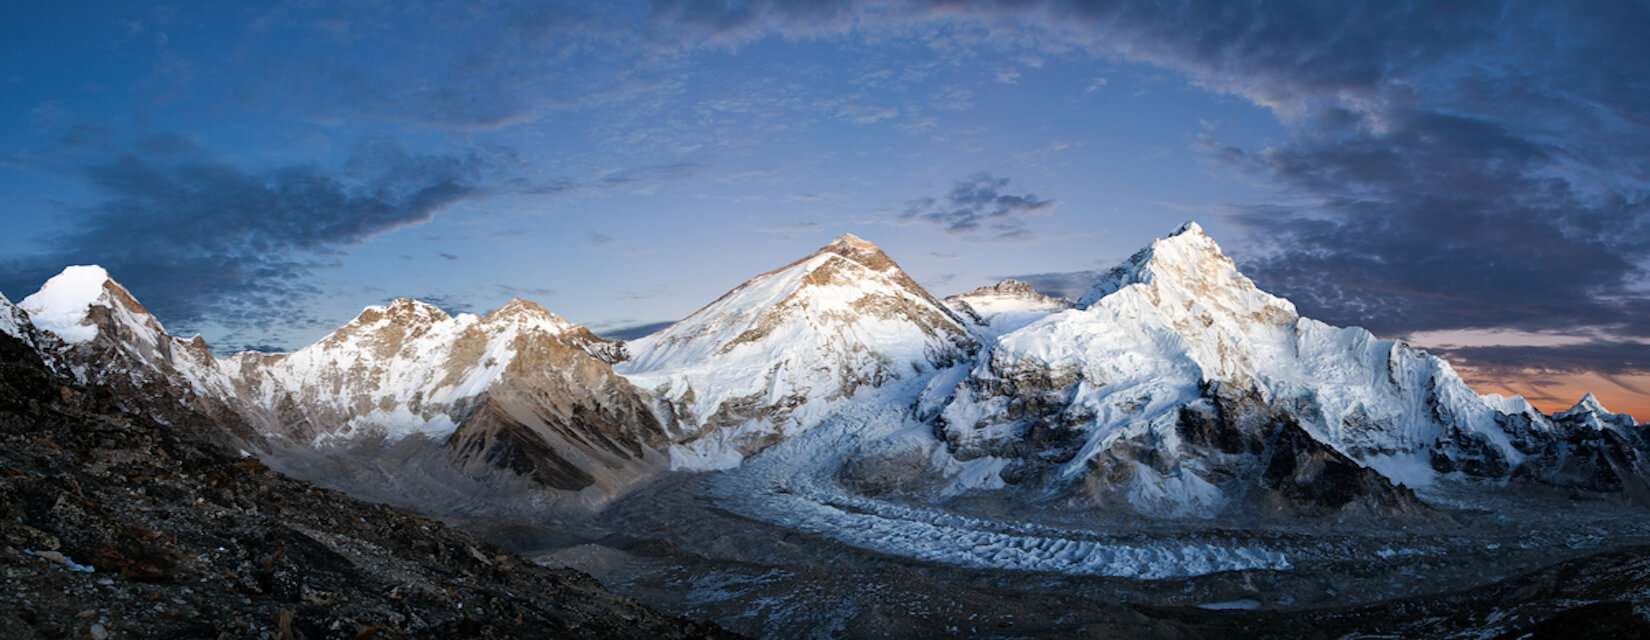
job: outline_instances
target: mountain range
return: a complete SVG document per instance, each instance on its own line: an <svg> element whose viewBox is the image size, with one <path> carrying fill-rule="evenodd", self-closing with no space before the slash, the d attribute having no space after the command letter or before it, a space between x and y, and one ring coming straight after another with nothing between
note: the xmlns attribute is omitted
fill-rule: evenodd
<svg viewBox="0 0 1650 640"><path fill-rule="evenodd" d="M594 510L671 471L722 471L872 402L924 425L919 455L886 446L834 471L844 483L879 487L926 500L1005 492L1073 509L1175 518L1247 515L1302 517L1427 517L1427 489L1465 482L1492 492L1555 487L1650 504L1650 435L1630 416L1610 412L1589 395L1567 411L1546 415L1521 398L1478 394L1441 358L1409 345L1302 317L1291 302L1260 290L1198 225L1189 222L1107 273L1076 301L1049 296L1013 280L942 299L925 290L874 243L846 234L789 265L758 275L658 333L625 342L610 341L520 298L488 314L451 314L410 298L372 307L312 345L290 353L215 355L203 339L175 337L124 287L98 266L71 266L15 305L0 296L0 329L34 350L47 366L112 399L121 409L170 424L216 424L206 436L294 475L435 511L474 509L503 497L546 509Z"/></svg>

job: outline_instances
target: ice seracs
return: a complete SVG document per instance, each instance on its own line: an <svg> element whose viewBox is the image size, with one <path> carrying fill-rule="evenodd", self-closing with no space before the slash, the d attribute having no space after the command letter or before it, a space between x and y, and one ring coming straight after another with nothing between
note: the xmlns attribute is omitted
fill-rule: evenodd
<svg viewBox="0 0 1650 640"><path fill-rule="evenodd" d="M852 235L843 235L798 261L748 280L673 326L627 345L632 357L617 370L660 398L662 418L678 442L672 457L679 468L722 468L735 465L745 456L818 423L861 389L951 366L969 359L979 346L962 319L918 285L876 245Z"/></svg>

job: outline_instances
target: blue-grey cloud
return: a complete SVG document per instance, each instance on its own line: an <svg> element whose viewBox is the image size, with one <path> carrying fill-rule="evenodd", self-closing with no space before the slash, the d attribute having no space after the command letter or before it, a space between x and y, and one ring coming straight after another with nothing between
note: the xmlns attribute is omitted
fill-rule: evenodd
<svg viewBox="0 0 1650 640"><path fill-rule="evenodd" d="M1593 340L1584 343L1556 347L1548 346L1521 346L1507 345L1460 347L1439 350L1451 359L1483 372L1507 372L1535 367L1545 371L1561 373L1596 372L1613 375L1639 374L1650 372L1650 343L1609 340ZM1626 387L1642 394L1628 383Z"/></svg>
<svg viewBox="0 0 1650 640"><path fill-rule="evenodd" d="M656 1L654 13L688 24L707 40L736 43L769 34L791 37L900 28L928 21L995 34L1040 30L1043 45L1081 48L1171 69L1208 88L1238 95L1277 112L1292 136L1258 151L1204 142L1212 158L1278 184L1285 195L1276 201L1246 204L1236 218L1261 244L1245 261L1261 284L1298 300L1305 311L1341 323L1366 324L1383 333L1469 327L1543 329L1592 324L1623 335L1650 335L1645 257L1650 254L1650 71L1621 61L1650 59L1650 7L1641 3L1530 6L1490 0L1441 5L1423 2L1227 2L1196 0L1145 3L1096 1L798 2L773 0L751 3ZM948 220L939 206L923 206L929 220ZM954 218L966 226L976 219L965 212Z"/></svg>
<svg viewBox="0 0 1650 640"><path fill-rule="evenodd" d="M343 167L333 171L303 164L253 172L180 146L172 156L128 152L84 167L83 176L103 199L93 206L64 210L73 223L41 253L0 261L0 290L29 292L66 264L102 264L164 320L184 329L207 320L232 328L292 327L300 301L319 292L312 284L313 271L334 262L339 251L392 229L428 222L442 210L483 193L488 160L473 154L414 155L393 144L363 145Z"/></svg>
<svg viewBox="0 0 1650 640"><path fill-rule="evenodd" d="M953 234L970 234L986 232L1000 239L1012 239L1022 237L1028 233L1022 217L1047 213L1057 205L1055 201L1041 198L1030 192L1019 194L1009 191L1009 179L985 174L980 174L957 182L949 192L942 196L921 198L908 202L899 218L907 222L917 221L935 224Z"/></svg>
<svg viewBox="0 0 1650 640"><path fill-rule="evenodd" d="M1627 61L1650 60L1650 5L1634 3L1528 5L1494 0L1461 2L1305 2L1186 0L1164 2L993 0L816 3L779 0L744 3L659 0L654 15L688 25L687 38L732 46L767 35L810 37L939 23L1023 43L1025 28L1040 32L1040 46L1089 50L1178 71L1203 87L1240 96L1277 113L1291 135L1263 149L1245 149L1206 139L1200 146L1217 162L1280 186L1280 198L1239 206L1235 219L1256 241L1243 260L1261 285L1295 299L1306 312L1337 323L1366 325L1386 335L1429 329L1496 327L1544 330L1587 326L1620 336L1650 336L1650 273L1650 71ZM1456 351L1461 358L1506 364L1546 360L1566 366L1611 370L1639 362L1607 340L1592 347ZM909 214L942 223L948 219L934 199ZM954 218L965 226L976 219L966 213Z"/></svg>

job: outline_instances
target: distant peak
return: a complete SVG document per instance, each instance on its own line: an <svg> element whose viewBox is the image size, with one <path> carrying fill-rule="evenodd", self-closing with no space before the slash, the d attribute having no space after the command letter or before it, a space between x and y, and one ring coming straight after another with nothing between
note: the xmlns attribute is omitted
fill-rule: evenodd
<svg viewBox="0 0 1650 640"><path fill-rule="evenodd" d="M1030 284L1020 280L1010 278L1002 280L994 284L977 288L963 295L986 295L990 294L1047 297Z"/></svg>
<svg viewBox="0 0 1650 640"><path fill-rule="evenodd" d="M1594 394L1586 393L1576 404L1569 409L1552 415L1557 420L1578 420L1598 428L1610 427L1631 428L1637 424L1633 416L1629 414L1610 412Z"/></svg>
<svg viewBox="0 0 1650 640"><path fill-rule="evenodd" d="M1581 413L1586 412L1605 413L1609 413L1600 400L1592 393L1588 391L1567 413Z"/></svg>

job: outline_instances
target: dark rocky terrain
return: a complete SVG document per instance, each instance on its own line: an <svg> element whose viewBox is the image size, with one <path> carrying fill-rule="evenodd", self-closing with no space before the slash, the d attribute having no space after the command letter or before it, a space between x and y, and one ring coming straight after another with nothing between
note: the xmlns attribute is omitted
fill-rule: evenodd
<svg viewBox="0 0 1650 640"><path fill-rule="evenodd" d="M0 635L9 638L168 638L627 637L682 638L726 635L715 626L670 617L613 594L581 572L542 568L440 523L282 477L252 458L215 443L213 422L203 416L167 424L116 410L108 395L70 385L43 366L34 350L0 333Z"/></svg>

